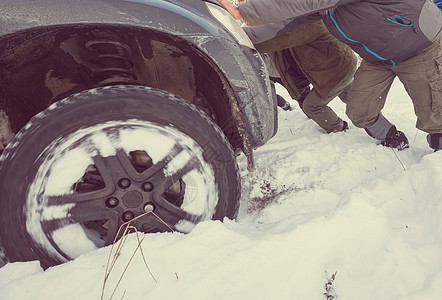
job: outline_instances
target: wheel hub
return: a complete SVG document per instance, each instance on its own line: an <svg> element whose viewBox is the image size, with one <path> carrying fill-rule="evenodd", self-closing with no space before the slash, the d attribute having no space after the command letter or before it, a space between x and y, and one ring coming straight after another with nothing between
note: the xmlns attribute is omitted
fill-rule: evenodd
<svg viewBox="0 0 442 300"><path fill-rule="evenodd" d="M123 196L123 202L127 208L135 208L141 205L143 201L143 197L139 192L135 191L130 191Z"/></svg>

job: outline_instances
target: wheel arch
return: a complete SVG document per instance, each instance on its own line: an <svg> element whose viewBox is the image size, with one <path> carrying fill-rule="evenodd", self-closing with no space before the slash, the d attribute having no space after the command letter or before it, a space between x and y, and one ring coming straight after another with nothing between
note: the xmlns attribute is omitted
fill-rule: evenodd
<svg viewBox="0 0 442 300"><path fill-rule="evenodd" d="M119 84L133 84L153 87L173 93L196 105L208 114L220 126L235 150L241 149L247 133L243 128L242 114L237 107L235 95L225 74L207 54L185 38L157 30L117 24L69 24L71 25L40 27L21 31L7 36L6 40L0 41L0 45L5 49L0 55L0 123L3 122L3 143L8 141L7 131L14 134L33 116L55 102L77 92L98 87Z"/></svg>

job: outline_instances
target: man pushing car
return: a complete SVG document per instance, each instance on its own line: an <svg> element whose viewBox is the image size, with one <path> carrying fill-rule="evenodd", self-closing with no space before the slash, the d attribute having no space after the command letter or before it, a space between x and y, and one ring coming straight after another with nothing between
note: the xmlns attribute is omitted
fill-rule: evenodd
<svg viewBox="0 0 442 300"><path fill-rule="evenodd" d="M322 19L330 33L342 42L350 46L363 60L356 73L349 93L346 113L355 126L365 129L368 134L381 141L384 146L400 149L408 147L408 142L404 134L400 131L381 114L389 90L396 76L400 79L413 102L417 118L416 127L426 133L429 146L436 151L442 149L442 50L441 45L442 13L436 4L429 0L333 0L321 1L299 0L246 0L235 6L227 0L218 0L230 13L236 19L243 19L247 25L252 26L282 22L303 24Z"/></svg>

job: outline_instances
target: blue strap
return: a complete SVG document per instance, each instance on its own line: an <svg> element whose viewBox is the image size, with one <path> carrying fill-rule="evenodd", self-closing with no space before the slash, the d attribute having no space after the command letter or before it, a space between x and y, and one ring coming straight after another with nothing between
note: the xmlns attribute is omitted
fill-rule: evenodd
<svg viewBox="0 0 442 300"><path fill-rule="evenodd" d="M434 0L434 2L441 10L442 8L442 0Z"/></svg>
<svg viewBox="0 0 442 300"><path fill-rule="evenodd" d="M414 22L409 18L403 16L395 15L393 16L396 18L401 18L409 21L411 23L409 24L404 24L391 19L387 17L386 19L391 22L398 25L407 27L411 27L415 28ZM442 0L440 0L441 2L441 6L442 4Z"/></svg>
<svg viewBox="0 0 442 300"><path fill-rule="evenodd" d="M332 13L330 9L328 11L330 17L338 31L343 35L343 37L352 42L360 44L364 47L367 52L375 56L375 57L384 61L389 60L379 55L371 50L364 44L358 41L352 39L347 36L341 29L332 15ZM391 60L390 58L390 61L395 68L396 64L393 60ZM438 0L441 1L442 3L442 0Z"/></svg>

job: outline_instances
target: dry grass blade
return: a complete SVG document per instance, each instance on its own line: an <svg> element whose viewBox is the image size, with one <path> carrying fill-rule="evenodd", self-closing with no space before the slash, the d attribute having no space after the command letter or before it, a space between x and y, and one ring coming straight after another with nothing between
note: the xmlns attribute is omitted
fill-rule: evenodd
<svg viewBox="0 0 442 300"><path fill-rule="evenodd" d="M404 165L397 154L393 148L391 148L397 159L400 163L402 166L404 170L405 172L406 170L406 169Z"/></svg>
<svg viewBox="0 0 442 300"><path fill-rule="evenodd" d="M141 246L140 248L139 247L140 251L140 252L142 256L144 263L152 278L154 279L155 283L157 283L157 281L150 269L145 258L144 252L143 251ZM136 232L137 239L140 245L142 240L140 241L138 234L138 232Z"/></svg>
<svg viewBox="0 0 442 300"><path fill-rule="evenodd" d="M126 291L125 291L122 296L121 299L123 299L126 293Z"/></svg>
<svg viewBox="0 0 442 300"><path fill-rule="evenodd" d="M121 249L123 248L124 244L127 239L127 233L130 226L130 222L125 222L127 223L122 224L117 232L117 233L112 244L109 254L106 266L104 279L102 289L101 300L103 300L104 296L104 293L107 281L117 260L121 253ZM126 228L124 231L123 235L113 256L113 257L112 261L111 258L116 241L116 240L124 225Z"/></svg>
<svg viewBox="0 0 442 300"><path fill-rule="evenodd" d="M413 142L415 143L416 141L417 136L418 132L417 128L416 131Z"/></svg>
<svg viewBox="0 0 442 300"><path fill-rule="evenodd" d="M144 238L140 240L137 229L130 224L135 220L144 216L151 213L159 220L165 225L173 232L175 232L175 230L161 218L153 212L147 212L140 215L133 219L122 224L118 230L115 237L110 250L105 270L105 274L102 289L101 300L103 300L106 284L113 269L119 257L130 232L132 229L136 234L138 244L131 256L122 273L109 299L112 299L122 279L134 257L137 251L140 250L144 263L148 271L155 282L157 281L150 269L147 263L144 253L142 249L141 244ZM117 239L123 229L124 228L121 239L119 241L116 249L114 253L115 244L117 243ZM122 297L126 294L124 293Z"/></svg>
<svg viewBox="0 0 442 300"><path fill-rule="evenodd" d="M102 290L102 295L101 299L103 299L104 291L106 283L111 272L117 260L121 253L121 250L124 245L124 244L127 239L127 233L129 229L130 225L130 222L126 222L121 225L115 237L110 250L106 266L105 275ZM117 237L118 237L123 226L126 226L126 229L125 229L122 237L114 254L112 261L111 262L111 258L116 241Z"/></svg>
<svg viewBox="0 0 442 300"><path fill-rule="evenodd" d="M101 300L103 300L106 284L111 273L117 261L121 254L121 251L127 239L130 228L137 232L136 228L130 225L133 221L144 216L151 212L147 212L133 219L122 224L119 228L114 238L108 258L105 270L105 274L103 283L101 296ZM114 248L118 237L124 227L124 231L122 237L118 243L117 249L114 252ZM147 268L147 263L144 256L144 253L142 253L144 262ZM149 268L148 269L149 273L153 276ZM113 252L114 254L111 260L112 254ZM157 280L154 278L155 282Z"/></svg>
<svg viewBox="0 0 442 300"><path fill-rule="evenodd" d="M162 219L156 214L153 212L151 213L157 218L165 225L173 232L175 232L175 230Z"/></svg>
<svg viewBox="0 0 442 300"><path fill-rule="evenodd" d="M110 300L113 297L121 281L134 257L137 251L140 247L142 242L144 239L144 238L140 241L139 241L136 248L132 254L132 255L125 267L114 289L114 290L111 295Z"/></svg>

